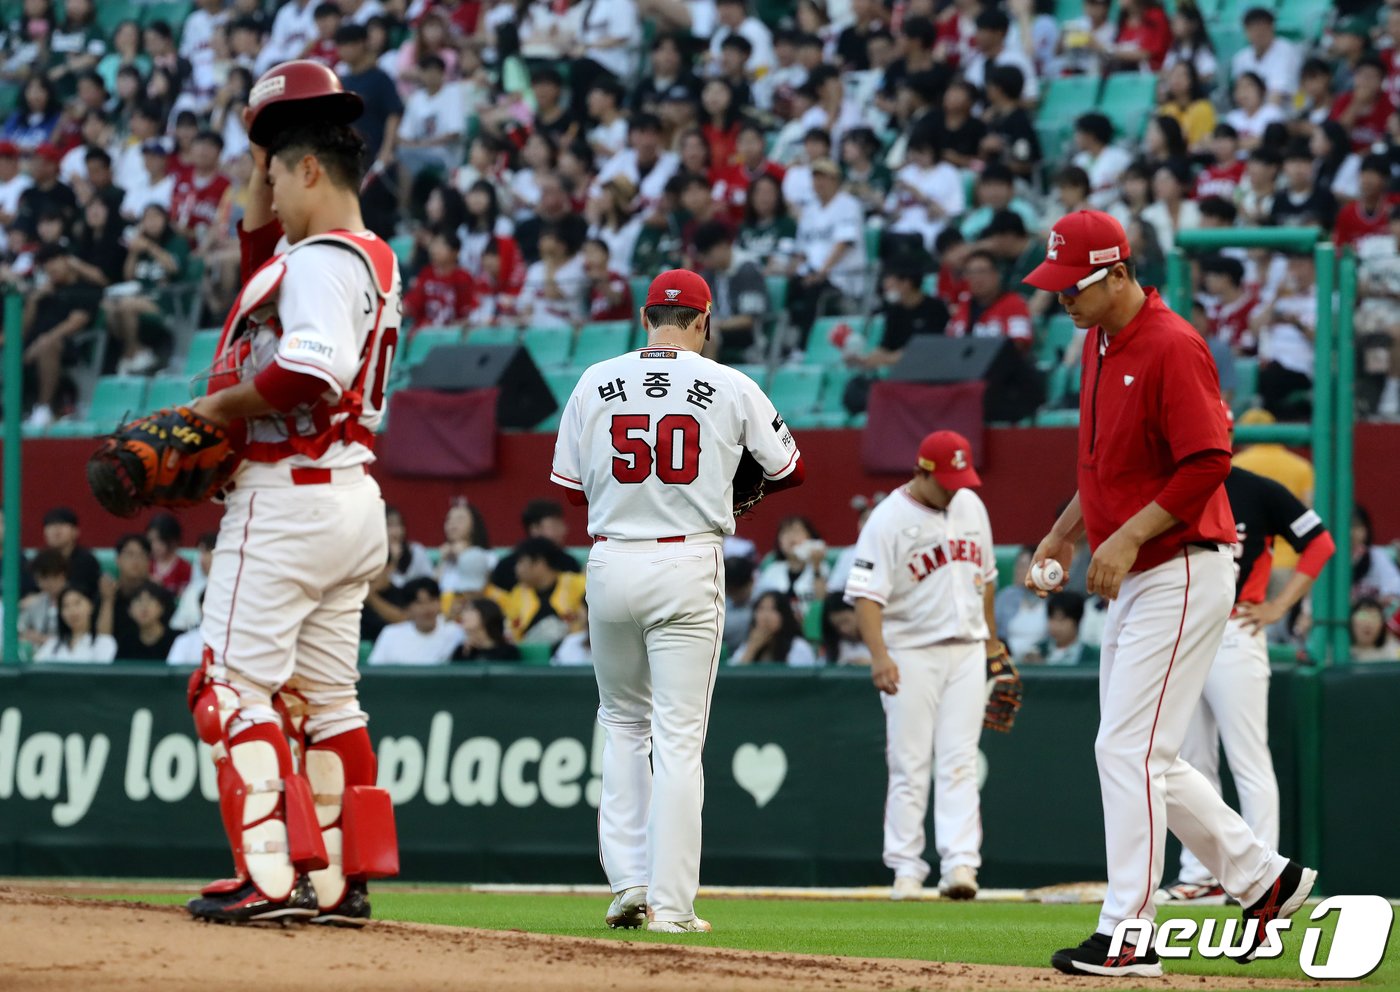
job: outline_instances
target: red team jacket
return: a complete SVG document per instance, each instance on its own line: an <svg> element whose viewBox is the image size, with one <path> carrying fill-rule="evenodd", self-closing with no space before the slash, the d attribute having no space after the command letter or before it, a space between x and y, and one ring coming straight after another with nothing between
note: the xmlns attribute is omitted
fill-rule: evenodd
<svg viewBox="0 0 1400 992"><path fill-rule="evenodd" d="M171 223L179 230L198 234L216 221L220 204L231 183L227 177L217 174L202 182L191 170L180 173L172 192L170 212Z"/></svg>
<svg viewBox="0 0 1400 992"><path fill-rule="evenodd" d="M947 335L955 337L969 336L982 337L1004 337L1012 339L1022 351L1028 350L1033 341L1033 330L1028 308L1023 297L1014 292L1007 292L974 317L973 312L974 302L969 295L964 296L956 305L947 327Z"/></svg>
<svg viewBox="0 0 1400 992"><path fill-rule="evenodd" d="M1145 570L1167 561L1193 542L1235 543L1235 523L1223 482L1230 469L1230 447L1214 361L1204 340L1189 323L1171 311L1152 288L1147 290L1147 299L1140 313L1100 351L1103 331L1093 327L1086 336L1082 356L1078 483L1080 503L1090 548L1096 548L1153 500L1182 522L1142 546L1131 571ZM1181 462L1208 453L1208 457L1180 470Z"/></svg>
<svg viewBox="0 0 1400 992"><path fill-rule="evenodd" d="M1214 164L1205 169L1197 178L1193 196L1196 200L1212 196L1219 197L1233 203L1236 191L1245 172L1246 164L1243 160L1224 165Z"/></svg>
<svg viewBox="0 0 1400 992"><path fill-rule="evenodd" d="M476 285L470 274L460 267L455 267L444 275L430 266L421 271L404 297L403 303L404 313L413 319L416 325L431 326L448 325L465 321L476 305Z"/></svg>

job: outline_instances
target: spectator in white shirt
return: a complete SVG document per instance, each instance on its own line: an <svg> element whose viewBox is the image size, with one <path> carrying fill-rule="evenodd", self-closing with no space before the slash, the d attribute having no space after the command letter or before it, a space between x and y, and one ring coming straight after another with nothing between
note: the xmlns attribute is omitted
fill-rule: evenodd
<svg viewBox="0 0 1400 992"><path fill-rule="evenodd" d="M431 54L423 57L418 64L421 86L408 97L399 130L397 147L400 166L404 173L405 187L411 186L413 179L429 167L448 175L461 163L462 140L467 118L467 110L462 100L463 90L460 83L447 83L445 62L438 56Z"/></svg>
<svg viewBox="0 0 1400 992"><path fill-rule="evenodd" d="M146 175L141 181L126 188L126 193L121 206L121 214L127 220L133 222L139 220L149 206L159 206L169 214L176 177L169 172L169 153L164 144L158 140L144 143L141 150Z"/></svg>
<svg viewBox="0 0 1400 992"><path fill-rule="evenodd" d="M318 36L313 12L319 0L289 0L278 11L274 19L271 32L257 58L255 72L260 75L273 66L285 61L300 58L307 48Z"/></svg>
<svg viewBox="0 0 1400 992"><path fill-rule="evenodd" d="M418 578L403 586L408 620L386 626L380 633L368 658L368 664L430 665L447 663L464 639L463 627L446 621L441 612L441 594L438 584L432 578Z"/></svg>
<svg viewBox="0 0 1400 992"><path fill-rule="evenodd" d="M569 244L567 232L558 224L547 224L540 233L539 242L540 260L529 266L519 298L519 314L530 327L555 327L569 331L586 318L588 281L585 273L579 245Z"/></svg>
<svg viewBox="0 0 1400 992"><path fill-rule="evenodd" d="M830 158L832 147L829 132L821 128L812 128L806 132L802 139L802 156L796 163L789 166L782 180L782 194L791 215L799 219L804 208L816 200L816 196L810 163Z"/></svg>
<svg viewBox="0 0 1400 992"><path fill-rule="evenodd" d="M178 54L189 61L192 65L212 57L215 32L220 31L230 15L224 8L224 0L198 0L196 8L186 19L182 29Z"/></svg>
<svg viewBox="0 0 1400 992"><path fill-rule="evenodd" d="M1315 361L1314 342L1317 318L1314 260L1310 252L1288 256L1286 278L1276 298L1255 309L1249 324L1258 337L1260 364L1258 389L1264 408L1281 421L1307 419L1310 414Z"/></svg>
<svg viewBox="0 0 1400 992"><path fill-rule="evenodd" d="M1244 17L1244 29L1249 45L1235 54L1231 62L1231 77L1237 79L1246 72L1256 73L1264 82L1269 103L1280 105L1291 99L1300 83L1300 58L1297 48L1290 42L1275 36L1275 16L1265 7L1259 6L1248 10Z"/></svg>
<svg viewBox="0 0 1400 992"><path fill-rule="evenodd" d="M1233 90L1235 108L1225 115L1225 122L1235 128L1242 148L1252 152L1263 141L1266 130L1270 124L1285 121L1284 113L1277 104L1266 101L1265 81L1254 71L1246 71L1236 77Z"/></svg>
<svg viewBox="0 0 1400 992"><path fill-rule="evenodd" d="M885 205L885 211L890 220L889 230L893 233L911 233L920 235L926 250L932 252L934 241L949 219L962 213L967 205L962 178L957 168L941 160L932 138L924 133L913 137L909 143L907 161L894 176L892 188Z"/></svg>
<svg viewBox="0 0 1400 992"><path fill-rule="evenodd" d="M635 0L590 0L575 7L581 11L581 19L577 34L578 44L582 54L571 65L571 80L574 85L588 86L599 77L617 80L630 80L635 69L634 52L638 49L641 39L641 25Z"/></svg>
<svg viewBox="0 0 1400 992"><path fill-rule="evenodd" d="M795 239L796 252L790 266L789 312L793 322L802 332L803 339L814 321L823 297L834 291L848 297L859 297L865 289L866 266L864 246L864 211L855 197L841 190L841 173L835 162L825 157L812 163L811 168L815 199L805 207L798 222Z"/></svg>
<svg viewBox="0 0 1400 992"><path fill-rule="evenodd" d="M752 78L761 78L773 69L774 61L772 34L766 25L756 17L749 15L746 0L717 0L716 9L718 24L710 37L709 63L708 74L717 74L720 61L721 47L725 39L735 33L742 35L752 45L753 51L746 65L747 74Z"/></svg>
<svg viewBox="0 0 1400 992"><path fill-rule="evenodd" d="M983 11L977 18L976 44L977 52L965 67L964 78L980 90L985 84L986 67L997 65L1012 65L1021 70L1024 77L1022 100L1029 105L1038 102L1039 88L1036 67L1023 48L1008 46L1007 39L1010 23L1006 13L994 8Z"/></svg>
<svg viewBox="0 0 1400 992"><path fill-rule="evenodd" d="M33 185L33 179L19 167L19 149L12 141L0 141L0 227L7 227L14 222L21 194Z"/></svg>
<svg viewBox="0 0 1400 992"><path fill-rule="evenodd" d="M648 211L660 202L667 184L677 171L680 162L678 154L663 149L661 120L650 112L636 115L629 129L628 138L631 147L615 155L604 164L602 162L590 195L597 196L614 177L625 177L636 192L637 201L634 205L638 211Z"/></svg>
<svg viewBox="0 0 1400 992"><path fill-rule="evenodd" d="M38 648L34 657L35 662L79 662L110 663L115 659L117 647L114 638L107 634L94 633L96 607L91 597L82 590L69 587L59 595L58 633Z"/></svg>
<svg viewBox="0 0 1400 992"><path fill-rule="evenodd" d="M795 614L790 600L781 593L770 591L760 594L755 603L750 629L745 642L730 659L731 665L751 665L761 663L785 664L789 667L816 667L819 663L812 646L803 638L801 624Z"/></svg>
<svg viewBox="0 0 1400 992"><path fill-rule="evenodd" d="M587 95L587 114L593 123L586 133L587 142L593 149L597 163L604 167L608 161L626 148L629 137L629 125L621 110L624 92L620 83L608 77L601 77L594 81Z"/></svg>
<svg viewBox="0 0 1400 992"><path fill-rule="evenodd" d="M1089 177L1091 185L1090 204L1093 209L1106 210L1118 197L1118 178L1133 160L1127 151L1112 144L1113 126L1110 120L1102 113L1092 112L1077 118L1074 128L1074 142L1079 151L1072 157L1072 164L1084 170Z"/></svg>

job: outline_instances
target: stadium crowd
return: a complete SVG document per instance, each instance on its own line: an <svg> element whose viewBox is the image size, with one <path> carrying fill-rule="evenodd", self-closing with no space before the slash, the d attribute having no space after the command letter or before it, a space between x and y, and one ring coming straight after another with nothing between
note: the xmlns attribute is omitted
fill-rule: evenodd
<svg viewBox="0 0 1400 992"><path fill-rule="evenodd" d="M571 549L563 507L550 499L531 500L523 509L518 544L493 548L479 509L459 497L444 511L440 542L431 548L409 539L404 515L391 506L386 513L390 551L384 570L371 586L361 621L361 663L368 666L498 662L591 665L582 556ZM22 573L19 630L26 657L37 662L147 661L197 665L204 647L199 628L203 590L216 535L204 534L187 550L178 520L168 513L152 514L144 531L122 535L103 562L82 544L78 516L60 505L44 515L44 546L27 557ZM772 549L761 549L743 537L726 538L726 611L721 658L731 666L770 663L798 667L869 664L869 654L858 633L853 608L842 599L855 548L829 548L808 519L793 515L781 520ZM1032 549L1020 548L996 598L997 628L1018 664L1096 664L1108 602L1085 594L1089 554L1081 539L1065 589L1042 600L1022 585ZM1400 575L1395 548L1374 543L1368 511L1357 505L1351 525L1353 660L1400 660ZM1297 486L1311 487L1312 466L1279 445L1256 445L1239 452L1238 462ZM1306 600L1270 630L1270 640L1301 660L1312 620ZM1274 585L1286 584L1292 561L1275 562ZM861 525L881 494L854 507Z"/></svg>
<svg viewBox="0 0 1400 992"><path fill-rule="evenodd" d="M13 106L0 125L0 281L25 291L24 338L32 431L81 407L78 369L142 376L169 366L193 327L219 324L238 282L236 231L252 166L241 114L256 76L280 60L309 57L333 66L368 105L358 126L367 143L366 221L403 250L412 325L574 330L589 322L633 319L632 279L680 265L704 271L716 289L716 353L731 361L801 363L819 314L879 314L885 318L874 341L841 326L843 358L857 379L845 406L862 409L861 383L895 360L913 333L1009 337L1051 377L1050 405L1075 405L1074 337L1051 297L1019 282L1042 255L1048 227L1064 212L1092 205L1124 221L1145 283L1160 283L1178 229L1314 223L1360 254L1364 302L1358 313L1364 414L1400 416L1400 217L1391 218L1400 148L1400 3L1146 0L290 0L278 6L265 0L21 0L0 40L0 95ZM1231 249L1193 261L1196 323L1216 347L1225 392L1284 419L1306 418L1313 370L1314 278L1310 259Z"/></svg>

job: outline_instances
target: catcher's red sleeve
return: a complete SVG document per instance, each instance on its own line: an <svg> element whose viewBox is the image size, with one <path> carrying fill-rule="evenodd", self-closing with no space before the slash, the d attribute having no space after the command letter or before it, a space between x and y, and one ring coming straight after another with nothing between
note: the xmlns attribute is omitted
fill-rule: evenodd
<svg viewBox="0 0 1400 992"><path fill-rule="evenodd" d="M239 236L241 277L244 282L250 279L254 272L273 257L277 243L284 233L280 221L274 220L251 232L244 229L242 221L238 223L237 231Z"/></svg>

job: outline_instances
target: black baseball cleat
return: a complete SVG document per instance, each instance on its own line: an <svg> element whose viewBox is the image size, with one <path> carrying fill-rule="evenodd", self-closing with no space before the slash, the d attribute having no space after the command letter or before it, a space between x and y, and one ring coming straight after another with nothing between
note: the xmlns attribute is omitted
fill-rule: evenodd
<svg viewBox="0 0 1400 992"><path fill-rule="evenodd" d="M319 925L355 928L363 927L371 921L371 908L366 881L349 881L344 896L336 906L330 909L319 910L310 922Z"/></svg>
<svg viewBox="0 0 1400 992"><path fill-rule="evenodd" d="M1246 952L1234 958L1240 964L1249 964L1267 941L1266 925L1273 920L1289 918L1301 908L1311 892L1317 877L1317 872L1290 861L1259 900L1242 910L1242 921L1247 928L1251 920L1256 921L1257 927L1253 942Z"/></svg>
<svg viewBox="0 0 1400 992"><path fill-rule="evenodd" d="M1163 973L1159 957L1154 949L1149 946L1141 949L1125 945L1121 953L1115 957L1110 954L1111 937L1095 932L1078 947L1062 949L1052 956L1051 963L1060 972L1073 975L1155 977L1161 977Z"/></svg>
<svg viewBox="0 0 1400 992"><path fill-rule="evenodd" d="M214 922L235 924L254 923L280 923L301 922L316 916L317 903L309 877L301 874L297 879L288 897L284 900L274 900L267 897L249 880L233 891L202 895L187 902L187 909L194 918Z"/></svg>

